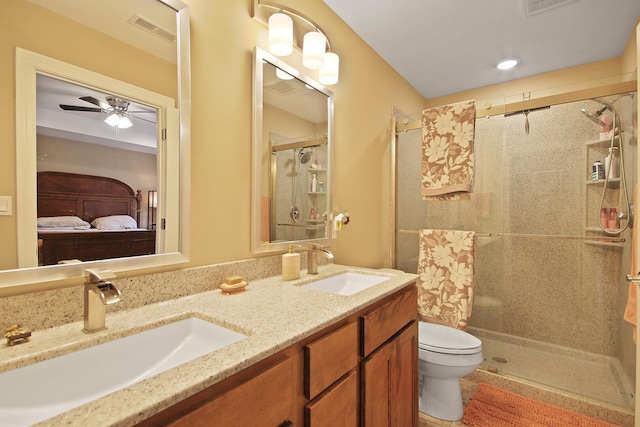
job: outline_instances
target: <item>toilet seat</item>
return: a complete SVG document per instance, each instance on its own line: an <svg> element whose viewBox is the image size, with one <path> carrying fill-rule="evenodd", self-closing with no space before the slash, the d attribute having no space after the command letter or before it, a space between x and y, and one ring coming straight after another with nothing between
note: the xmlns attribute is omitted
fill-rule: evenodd
<svg viewBox="0 0 640 427"><path fill-rule="evenodd" d="M435 324L423 322L419 322L419 348L423 350L446 354L472 354L481 352L482 348L482 342L477 338L463 331L451 327Z"/></svg>

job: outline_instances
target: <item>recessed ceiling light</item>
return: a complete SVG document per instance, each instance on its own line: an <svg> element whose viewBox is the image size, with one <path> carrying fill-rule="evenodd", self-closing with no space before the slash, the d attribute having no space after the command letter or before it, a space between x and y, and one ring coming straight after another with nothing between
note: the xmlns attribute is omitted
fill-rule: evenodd
<svg viewBox="0 0 640 427"><path fill-rule="evenodd" d="M497 68L503 70L507 70L512 68L518 64L518 61L514 59L510 59L500 62L497 66Z"/></svg>

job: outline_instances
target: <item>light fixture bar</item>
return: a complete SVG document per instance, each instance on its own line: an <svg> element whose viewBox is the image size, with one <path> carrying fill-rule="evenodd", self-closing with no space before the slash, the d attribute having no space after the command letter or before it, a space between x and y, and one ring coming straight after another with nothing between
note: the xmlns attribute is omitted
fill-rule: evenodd
<svg viewBox="0 0 640 427"><path fill-rule="evenodd" d="M291 16L303 21L307 24L315 29L315 31L319 32L325 37L327 46L327 51L331 51L331 44L327 35L325 31L317 24L312 20L306 16L297 11L285 6L279 4L264 0L257 0L258 5L273 9L277 11L283 12Z"/></svg>

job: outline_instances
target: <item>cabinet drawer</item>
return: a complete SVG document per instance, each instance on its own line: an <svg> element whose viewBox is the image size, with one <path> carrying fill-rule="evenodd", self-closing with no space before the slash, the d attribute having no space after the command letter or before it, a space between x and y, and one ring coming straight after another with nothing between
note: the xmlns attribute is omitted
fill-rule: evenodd
<svg viewBox="0 0 640 427"><path fill-rule="evenodd" d="M353 322L310 343L305 346L305 395L308 399L312 399L358 364L358 324Z"/></svg>
<svg viewBox="0 0 640 427"><path fill-rule="evenodd" d="M174 427L190 427L218 425L228 427L241 427L253 425L258 421L263 425L275 426L284 425L293 415L293 361L288 358L266 370L250 380L239 385L170 424L162 424Z"/></svg>
<svg viewBox="0 0 640 427"><path fill-rule="evenodd" d="M362 339L361 356L367 356L410 322L416 319L417 315L417 290L414 283L395 296L388 302L366 314L360 317L360 321L362 326Z"/></svg>
<svg viewBox="0 0 640 427"><path fill-rule="evenodd" d="M353 370L350 374L340 381L326 392L305 407L305 427L328 427L343 426L347 427L351 426L356 427L358 424L358 384L357 371Z"/></svg>

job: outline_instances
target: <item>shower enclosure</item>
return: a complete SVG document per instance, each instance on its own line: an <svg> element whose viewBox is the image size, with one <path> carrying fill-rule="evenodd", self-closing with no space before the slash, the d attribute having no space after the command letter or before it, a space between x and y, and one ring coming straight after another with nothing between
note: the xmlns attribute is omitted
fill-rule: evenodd
<svg viewBox="0 0 640 427"><path fill-rule="evenodd" d="M599 159L604 165L611 139L600 133L600 126L587 118L581 111L594 112L609 102L619 114L621 132L613 139L616 147L622 140L627 191L632 200L637 168L637 101L634 93L594 100L588 99L514 114L476 118L474 192L446 201L422 201L420 195L421 153L421 129L398 131L396 141L396 199L395 268L416 273L418 257L418 229L476 230L474 303L468 331L483 341L484 362L480 369L518 378L628 411L634 411L635 347L632 339L633 327L623 319L629 284L625 277L630 271L632 229L606 232L599 227L601 206L625 212L623 179L592 180L592 164ZM398 122L420 120L419 114L398 116ZM624 227L628 219L622 218L619 223Z"/></svg>

